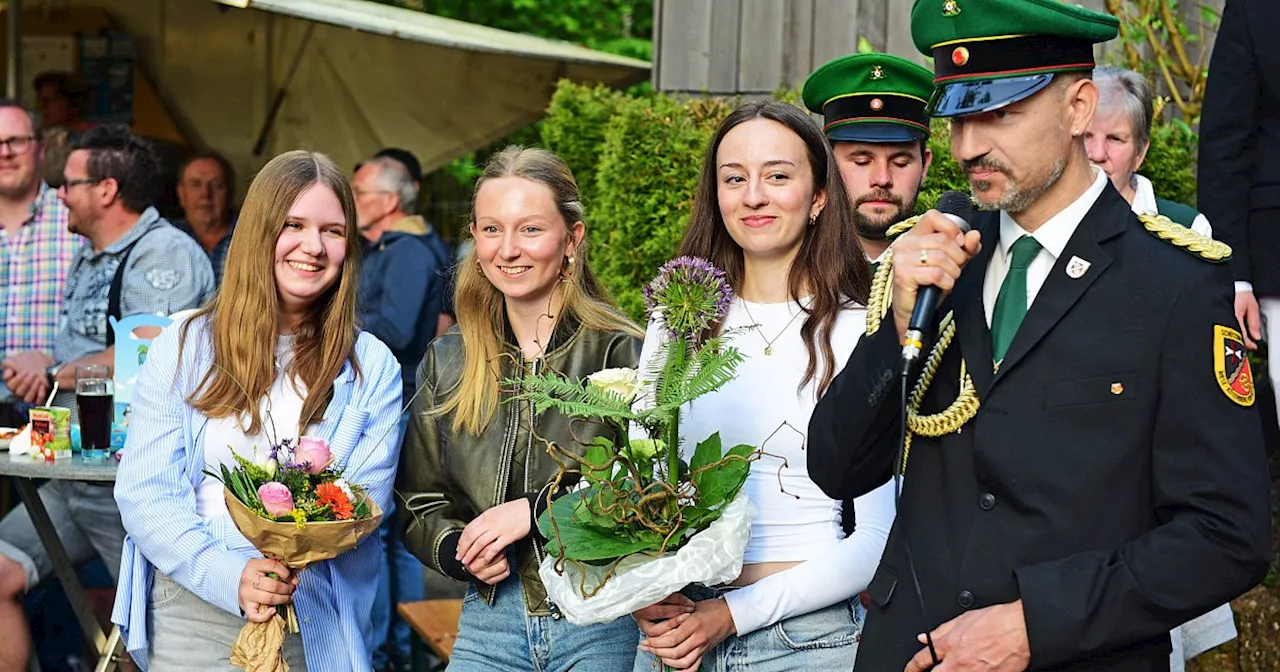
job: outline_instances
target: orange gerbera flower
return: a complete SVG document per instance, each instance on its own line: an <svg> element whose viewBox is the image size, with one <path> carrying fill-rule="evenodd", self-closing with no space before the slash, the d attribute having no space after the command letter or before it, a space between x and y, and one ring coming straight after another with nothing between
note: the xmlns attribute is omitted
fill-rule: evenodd
<svg viewBox="0 0 1280 672"><path fill-rule="evenodd" d="M337 520L346 520L354 517L354 507L346 493L338 486L330 482L320 484L316 487L317 503L322 506L328 506Z"/></svg>

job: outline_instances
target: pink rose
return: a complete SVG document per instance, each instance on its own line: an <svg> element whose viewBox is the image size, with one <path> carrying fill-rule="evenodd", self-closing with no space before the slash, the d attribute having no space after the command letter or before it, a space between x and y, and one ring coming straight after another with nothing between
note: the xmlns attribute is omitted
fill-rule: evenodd
<svg viewBox="0 0 1280 672"><path fill-rule="evenodd" d="M298 444L294 452L294 463L300 465L306 462L308 472L313 475L322 472L328 465L331 460L331 453L327 441L321 438L304 436L298 440Z"/></svg>
<svg viewBox="0 0 1280 672"><path fill-rule="evenodd" d="M288 487L278 482L269 482L259 486L258 495L269 516L276 517L288 515L294 508L293 498Z"/></svg>

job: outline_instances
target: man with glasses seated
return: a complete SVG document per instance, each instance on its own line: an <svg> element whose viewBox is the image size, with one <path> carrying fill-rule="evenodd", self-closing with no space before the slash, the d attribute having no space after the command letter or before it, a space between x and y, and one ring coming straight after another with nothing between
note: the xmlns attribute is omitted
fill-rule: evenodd
<svg viewBox="0 0 1280 672"><path fill-rule="evenodd" d="M0 99L0 361L12 354L27 351L52 353L66 276L80 244L79 238L67 229L67 209L57 197L56 192L40 178L45 149L40 139L42 131L39 117L30 109L13 100ZM18 427L24 424L29 405L11 395L6 387L0 384L0 426Z"/></svg>
<svg viewBox="0 0 1280 672"><path fill-rule="evenodd" d="M206 253L191 238L165 221L151 205L159 183L157 160L151 147L119 125L92 128L72 144L57 194L68 210L69 230L85 238L69 270L52 357L39 349L7 354L2 366L5 383L14 394L29 402L43 402L56 379L59 391L53 403L72 409L72 422L76 422L75 367L96 364L111 366L114 361L114 338L107 319L143 313L169 314L203 305L214 293L214 275ZM73 564L101 555L113 579L118 575L124 532L111 487L81 482L53 480L39 489L41 498ZM52 573L52 565L24 507L18 507L0 522L0 642L0 670L24 669L30 650L30 637L21 608L21 595ZM4 155L0 153L0 181L4 174Z"/></svg>

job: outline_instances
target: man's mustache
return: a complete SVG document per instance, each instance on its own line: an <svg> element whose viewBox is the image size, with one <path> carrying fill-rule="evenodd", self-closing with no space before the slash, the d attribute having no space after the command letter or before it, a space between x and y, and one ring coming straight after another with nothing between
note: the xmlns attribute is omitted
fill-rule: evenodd
<svg viewBox="0 0 1280 672"><path fill-rule="evenodd" d="M903 205L902 199L891 192L882 190L875 190L859 197L855 203L855 207L859 206L864 203L874 201L879 201L890 202L900 207Z"/></svg>
<svg viewBox="0 0 1280 672"><path fill-rule="evenodd" d="M960 165L967 175L975 170L980 169L1008 174L1011 172L1009 167L998 160L988 156L984 156L976 159L960 161Z"/></svg>

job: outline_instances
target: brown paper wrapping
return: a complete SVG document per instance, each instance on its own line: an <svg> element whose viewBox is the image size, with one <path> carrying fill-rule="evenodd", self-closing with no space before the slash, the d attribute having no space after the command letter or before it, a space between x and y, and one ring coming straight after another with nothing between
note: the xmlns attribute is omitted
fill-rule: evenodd
<svg viewBox="0 0 1280 672"><path fill-rule="evenodd" d="M378 529L383 514L375 501L365 498L370 511L370 516L362 519L326 522L307 522L301 529L295 521L279 522L264 518L241 502L231 491L224 488L224 498L230 515L237 528L264 556L277 559L298 573L313 563L333 558L352 549L365 537ZM283 619L278 615L265 623L247 623L239 634L232 651L232 663L250 672L288 672L289 668L280 653L285 632L299 632L292 604L286 606Z"/></svg>

